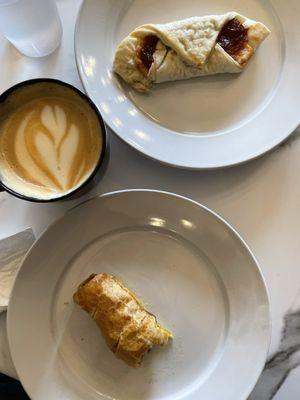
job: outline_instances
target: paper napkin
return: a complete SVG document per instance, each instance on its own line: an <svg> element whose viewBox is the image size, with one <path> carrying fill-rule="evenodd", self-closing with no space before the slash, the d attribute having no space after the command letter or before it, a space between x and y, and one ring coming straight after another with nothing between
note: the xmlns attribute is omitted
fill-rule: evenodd
<svg viewBox="0 0 300 400"><path fill-rule="evenodd" d="M35 240L35 237L31 228L30 228L7 238L0 240L0 312L6 310L8 304L11 291L15 277L22 261L26 253Z"/></svg>

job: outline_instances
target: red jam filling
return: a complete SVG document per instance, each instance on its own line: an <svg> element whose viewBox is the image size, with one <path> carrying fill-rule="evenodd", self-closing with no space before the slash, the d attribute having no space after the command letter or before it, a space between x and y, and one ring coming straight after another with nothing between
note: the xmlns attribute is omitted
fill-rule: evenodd
<svg viewBox="0 0 300 400"><path fill-rule="evenodd" d="M227 22L223 27L219 34L217 41L220 45L228 54L234 58L246 45L248 41L248 34L247 36L248 30L240 22L237 18L233 18L233 19Z"/></svg>
<svg viewBox="0 0 300 400"><path fill-rule="evenodd" d="M157 43L159 39L154 35L149 35L144 38L144 39L142 44L139 50L139 57L143 64L146 69L149 70L154 60L153 55L155 51Z"/></svg>

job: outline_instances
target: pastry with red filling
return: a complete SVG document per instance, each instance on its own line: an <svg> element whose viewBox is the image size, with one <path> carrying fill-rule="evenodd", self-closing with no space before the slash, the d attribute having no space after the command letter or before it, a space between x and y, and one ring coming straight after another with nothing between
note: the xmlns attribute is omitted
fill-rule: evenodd
<svg viewBox="0 0 300 400"><path fill-rule="evenodd" d="M136 90L142 92L147 92L155 84L168 81L172 81L222 73L238 73L242 72L258 47L271 32L263 23L254 21L235 12L230 12L223 15L215 15L200 17L194 17L164 24L148 24L138 27L123 40L116 50L113 67L114 71Z"/></svg>

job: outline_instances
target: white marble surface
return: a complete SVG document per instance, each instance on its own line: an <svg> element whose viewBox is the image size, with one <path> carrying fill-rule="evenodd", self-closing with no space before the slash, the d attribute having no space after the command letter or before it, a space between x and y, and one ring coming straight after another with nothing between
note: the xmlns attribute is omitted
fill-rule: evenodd
<svg viewBox="0 0 300 400"><path fill-rule="evenodd" d="M182 194L198 201L219 213L238 230L253 250L262 268L270 294L273 331L270 349L270 362L251 398L257 400L269 399L284 400L300 399L300 334L300 324L297 312L300 308L300 270L299 266L300 252L298 231L300 224L300 186L299 182L300 156L300 128L288 142L256 161L237 167L224 170L205 172L194 172L175 169L161 165L145 158L119 140L114 134L110 132L111 146L111 159L105 178L92 193L88 193L87 197L113 190L129 188L155 188ZM76 69L73 50L73 37L74 23L81 0L59 0L58 3L63 21L64 31L63 43L59 50L49 57L39 60L25 58L18 54L4 39L0 37L1 76L0 91L19 81L35 77L53 77L62 79L80 88L80 82ZM64 213L66 209L83 200L52 204L34 204L17 199L5 193L0 193L0 238L5 237L31 226L38 236L51 221ZM5 325L5 317L0 316L0 355L6 350ZM286 320L288 337L284 336L281 344L282 329ZM289 311L291 315L284 318Z"/></svg>

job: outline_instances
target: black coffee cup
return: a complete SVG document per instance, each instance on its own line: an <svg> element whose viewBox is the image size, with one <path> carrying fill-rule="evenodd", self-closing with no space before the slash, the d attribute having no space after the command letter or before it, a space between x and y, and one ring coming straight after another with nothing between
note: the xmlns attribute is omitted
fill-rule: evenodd
<svg viewBox="0 0 300 400"><path fill-rule="evenodd" d="M93 189L103 176L107 167L109 159L109 143L107 130L102 117L98 109L89 97L75 87L65 82L56 79L44 78L39 78L37 79L32 79L21 82L11 87L0 95L0 107L4 104L8 97L15 91L20 88L28 85L30 86L42 83L54 83L69 88L82 98L83 98L88 105L95 113L99 121L101 128L100 136L102 134L102 148L100 153L99 151L99 158L93 171L81 185L68 193L61 196L49 199L44 199L26 196L13 190L3 183L0 177L0 191L5 191L21 199L33 202L41 202L39 203L51 202L74 199L84 194Z"/></svg>

